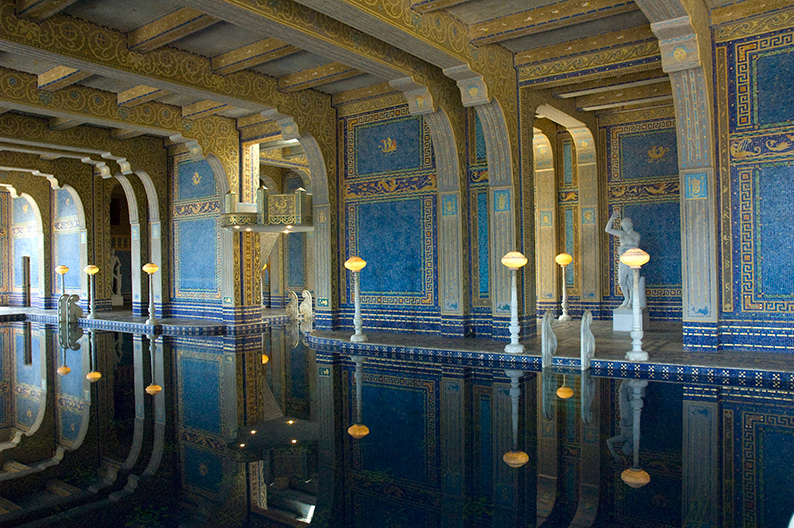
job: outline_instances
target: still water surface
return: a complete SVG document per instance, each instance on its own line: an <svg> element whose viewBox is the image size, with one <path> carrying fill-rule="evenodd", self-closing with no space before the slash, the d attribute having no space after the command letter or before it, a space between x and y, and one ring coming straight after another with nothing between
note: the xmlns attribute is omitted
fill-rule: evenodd
<svg viewBox="0 0 794 528"><path fill-rule="evenodd" d="M791 485L794 426L793 393L775 387L775 381L709 379L705 384L692 383L673 373L653 380L621 379L615 372L517 371L495 363L351 355L338 349L310 350L296 327L275 327L260 335L207 338L147 336L118 333L68 331L29 322L0 326L0 457L0 526L56 526L191 527L196 526L475 527L573 527L786 526L794 508ZM92 372L102 376L92 383L86 376Z"/></svg>

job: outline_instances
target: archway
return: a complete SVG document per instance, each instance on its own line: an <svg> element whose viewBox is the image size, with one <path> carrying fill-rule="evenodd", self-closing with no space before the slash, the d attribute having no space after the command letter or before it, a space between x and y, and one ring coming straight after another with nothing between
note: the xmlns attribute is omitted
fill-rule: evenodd
<svg viewBox="0 0 794 528"><path fill-rule="evenodd" d="M129 213L130 207L122 184L113 185L110 195L109 206L110 252L108 267L108 272L111 280L110 289L112 309L123 310L132 307L132 226Z"/></svg>
<svg viewBox="0 0 794 528"><path fill-rule="evenodd" d="M64 184L59 189L52 190L54 197L52 244L52 279L50 306L57 306L57 298L62 294L62 286L60 277L54 272L54 268L59 265L66 265L71 272L64 275L64 281L66 293L79 295L87 299L88 284L87 275L81 271L88 264L87 249L87 233L84 206L76 190L71 186Z"/></svg>

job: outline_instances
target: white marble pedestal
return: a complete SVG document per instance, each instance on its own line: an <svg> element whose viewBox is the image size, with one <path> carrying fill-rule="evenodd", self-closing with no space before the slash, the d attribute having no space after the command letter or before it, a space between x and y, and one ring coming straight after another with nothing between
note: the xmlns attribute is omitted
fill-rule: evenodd
<svg viewBox="0 0 794 528"><path fill-rule="evenodd" d="M628 332L632 331L633 319L633 312L631 308L618 308L613 311L613 331ZM647 331L649 320L648 310L644 306L641 310L641 316L643 329Z"/></svg>
<svg viewBox="0 0 794 528"><path fill-rule="evenodd" d="M123 296L121 295L112 295L111 300L112 307L113 306L123 306L124 304Z"/></svg>

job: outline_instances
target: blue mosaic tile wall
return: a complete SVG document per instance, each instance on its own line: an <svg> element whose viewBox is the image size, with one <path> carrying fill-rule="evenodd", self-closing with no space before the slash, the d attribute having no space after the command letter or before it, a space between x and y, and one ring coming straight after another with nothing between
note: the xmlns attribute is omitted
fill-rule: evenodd
<svg viewBox="0 0 794 528"><path fill-rule="evenodd" d="M359 256L368 262L360 274L362 311L365 326L388 330L411 330L439 332L439 310L437 286L437 206L435 165L431 145L429 130L421 117L411 117L406 105L348 117L340 120L340 149L346 153L340 176L340 212L344 222L345 251L341 262L352 256ZM340 269L342 323L353 326L346 312L352 311L352 279L345 268Z"/></svg>
<svg viewBox="0 0 794 528"><path fill-rule="evenodd" d="M720 151L719 191L721 248L719 277L722 288L722 313L719 328L719 346L724 349L751 349L794 353L794 265L790 256L794 245L794 229L791 219L794 208L794 192L792 188L794 149L790 139L794 133L794 96L790 91L791 75L794 70L794 31L787 29L745 38L720 42L715 46L717 97L717 108L727 109L719 123L721 140L727 143Z"/></svg>
<svg viewBox="0 0 794 528"><path fill-rule="evenodd" d="M578 259L580 234L579 229L578 171L573 158L574 154L572 138L566 130L557 135L557 145L558 167L562 167L561 175L558 176L558 217L560 221L560 238L558 246L563 248L565 252L573 256L573 262L566 267L566 283L568 290L568 302L575 305L580 301L580 294L578 272L582 264Z"/></svg>
<svg viewBox="0 0 794 528"><path fill-rule="evenodd" d="M221 206L214 174L207 161L192 161L185 153L172 158L172 183L173 245L172 290L170 304L165 310L169 316L219 319L221 315L220 268L220 229L218 225Z"/></svg>
<svg viewBox="0 0 794 528"><path fill-rule="evenodd" d="M608 216L617 210L618 214L614 227L620 229L619 222L624 218L631 218L635 229L641 236L640 247L650 254L651 260L641 269L646 281L647 306L652 319L680 319L682 314L681 244L680 239L680 198L675 119L659 119L601 127L601 136L606 138ZM617 252L619 241L617 237L605 234L608 251L602 279L604 304L607 309L614 309L624 300L618 284L619 256Z"/></svg>
<svg viewBox="0 0 794 528"><path fill-rule="evenodd" d="M307 238L306 233L292 233L286 236L287 250L287 263L286 267L287 275L287 287L297 292L300 299L300 294L306 287L306 266L305 262L306 254L306 244ZM302 179L298 176L293 174L287 177L284 185L285 193L291 193L303 186Z"/></svg>
<svg viewBox="0 0 794 528"><path fill-rule="evenodd" d="M77 208L73 197L70 192L64 189L52 190L52 196L55 214L53 221L53 248L52 246L54 264L52 274L53 294L60 295L61 291L61 277L53 271L56 265L66 265L71 271L64 275L67 293L80 293L80 236L78 224Z"/></svg>

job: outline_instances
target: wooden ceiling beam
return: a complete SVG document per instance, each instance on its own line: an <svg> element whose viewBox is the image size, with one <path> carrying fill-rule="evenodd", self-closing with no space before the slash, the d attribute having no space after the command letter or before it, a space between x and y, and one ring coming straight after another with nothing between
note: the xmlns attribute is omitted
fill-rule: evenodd
<svg viewBox="0 0 794 528"><path fill-rule="evenodd" d="M35 22L40 22L52 16L65 9L76 2L78 0L16 0L16 14L21 18Z"/></svg>
<svg viewBox="0 0 794 528"><path fill-rule="evenodd" d="M305 70L284 76L278 79L279 90L283 92L288 93L324 85L354 77L363 74L358 70L338 62L332 63Z"/></svg>
<svg viewBox="0 0 794 528"><path fill-rule="evenodd" d="M609 77L587 82L578 82L552 90L555 97L565 99L585 96L603 92L618 90L645 85L669 82L669 76L660 69L648 71L616 77Z"/></svg>
<svg viewBox="0 0 794 528"><path fill-rule="evenodd" d="M570 26L633 11L639 9L633 1L623 0L600 0L596 1L567 0L553 4L534 8L520 12L470 25L469 31L469 41L476 46L487 45L538 33Z"/></svg>
<svg viewBox="0 0 794 528"><path fill-rule="evenodd" d="M61 130L65 130L79 126L86 123L82 120L78 119L58 117L50 118L49 129L57 131Z"/></svg>
<svg viewBox="0 0 794 528"><path fill-rule="evenodd" d="M144 85L139 85L117 94L117 105L124 107L132 107L155 100L169 94L169 91Z"/></svg>
<svg viewBox="0 0 794 528"><path fill-rule="evenodd" d="M91 73L73 68L62 66L57 66L38 75L38 88L42 90L51 91L56 91L65 87L69 86L85 79L91 75Z"/></svg>
<svg viewBox="0 0 794 528"><path fill-rule="evenodd" d="M143 53L152 51L215 24L218 20L192 8L183 7L151 22L131 32L128 36L128 48L132 51Z"/></svg>
<svg viewBox="0 0 794 528"><path fill-rule="evenodd" d="M188 105L182 107L182 117L186 119L195 119L216 114L234 107L226 104L208 100L204 100Z"/></svg>
<svg viewBox="0 0 794 528"><path fill-rule="evenodd" d="M666 84L654 84L628 88L621 90L598 93L576 98L576 105L579 110L586 111L596 111L611 108L660 102L661 101L672 100L672 86L668 83Z"/></svg>
<svg viewBox="0 0 794 528"><path fill-rule="evenodd" d="M420 14L422 14L447 8L469 2L471 0L416 0L411 3L411 9Z"/></svg>
<svg viewBox="0 0 794 528"><path fill-rule="evenodd" d="M291 55L301 51L298 47L287 44L275 38L267 38L211 58L211 67L213 73L224 75L261 65L271 61Z"/></svg>

